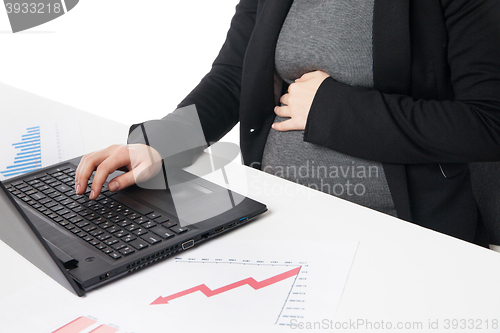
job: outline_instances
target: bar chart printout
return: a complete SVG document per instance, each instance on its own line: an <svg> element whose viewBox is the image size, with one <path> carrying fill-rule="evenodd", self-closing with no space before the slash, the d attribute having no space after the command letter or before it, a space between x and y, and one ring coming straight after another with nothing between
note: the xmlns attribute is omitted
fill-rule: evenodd
<svg viewBox="0 0 500 333"><path fill-rule="evenodd" d="M40 122L24 124L0 124L0 181L13 177L22 175L78 156L83 155L84 151L82 138L80 133L78 120L71 117L53 120L47 120Z"/></svg>
<svg viewBox="0 0 500 333"><path fill-rule="evenodd" d="M55 333L108 333L114 333L119 332L119 328L114 327L107 324L100 323L97 319L87 316L82 316L70 322L56 330L51 333Z"/></svg>
<svg viewBox="0 0 500 333"><path fill-rule="evenodd" d="M0 174L5 178L11 177L37 170L42 167L41 142L40 126L27 127L20 138L12 138L20 141L10 144L15 154L12 164L6 166L4 170L0 171Z"/></svg>

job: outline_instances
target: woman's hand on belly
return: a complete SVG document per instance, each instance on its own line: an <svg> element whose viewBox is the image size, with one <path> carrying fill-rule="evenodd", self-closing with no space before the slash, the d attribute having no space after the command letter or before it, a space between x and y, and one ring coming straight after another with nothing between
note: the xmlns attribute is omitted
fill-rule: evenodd
<svg viewBox="0 0 500 333"><path fill-rule="evenodd" d="M288 93L284 94L280 99L282 106L276 106L274 111L278 116L290 119L272 125L272 128L279 131L304 130L306 125L308 115L315 95L320 85L329 75L322 71L313 71L315 72L306 73L289 86Z"/></svg>

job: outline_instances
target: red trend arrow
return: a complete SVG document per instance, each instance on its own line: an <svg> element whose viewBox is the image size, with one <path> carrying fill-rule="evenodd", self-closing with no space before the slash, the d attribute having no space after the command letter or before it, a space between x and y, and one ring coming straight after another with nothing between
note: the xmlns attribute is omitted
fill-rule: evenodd
<svg viewBox="0 0 500 333"><path fill-rule="evenodd" d="M168 304L168 302L172 300L195 292L200 291L208 297L211 297L225 292L239 287L247 284L255 290L263 288L281 281L298 274L301 268L302 267L298 267L291 270L269 278L259 282L252 278L248 278L222 287L214 290L212 290L204 284L199 285L195 287L177 293L166 297L160 297L150 304L152 305L163 304Z"/></svg>

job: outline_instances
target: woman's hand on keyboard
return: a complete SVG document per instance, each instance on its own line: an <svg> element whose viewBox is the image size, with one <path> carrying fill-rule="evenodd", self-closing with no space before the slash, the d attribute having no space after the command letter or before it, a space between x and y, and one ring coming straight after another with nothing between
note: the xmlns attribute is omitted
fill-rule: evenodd
<svg viewBox="0 0 500 333"><path fill-rule="evenodd" d="M95 152L83 156L76 172L75 181L75 192L78 194L85 194L88 182L93 172L95 171L90 194L90 199L95 199L99 194L108 176L117 170L125 171L125 173L116 177L109 182L108 187L109 191L118 191L141 181L144 181L153 177L161 170L162 163L162 159L159 153L152 147L142 144L133 144L129 145L113 145L105 149Z"/></svg>

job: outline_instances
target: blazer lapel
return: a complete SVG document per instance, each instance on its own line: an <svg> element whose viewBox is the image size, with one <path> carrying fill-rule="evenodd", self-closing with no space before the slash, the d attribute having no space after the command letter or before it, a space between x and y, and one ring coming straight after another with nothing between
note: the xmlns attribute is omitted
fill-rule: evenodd
<svg viewBox="0 0 500 333"><path fill-rule="evenodd" d="M274 118L274 114L273 110L275 105L274 90L275 54L275 50L280 31L287 15L293 0L268 0L262 3L261 7L257 13L255 28L249 41L245 57L245 62L243 67L241 104L240 120L243 127L242 130L252 130L253 136L259 135L260 129L263 125L268 129L260 134L267 137L267 133Z"/></svg>
<svg viewBox="0 0 500 333"><path fill-rule="evenodd" d="M274 53L278 37L293 0L268 0L263 3L261 10L257 14L255 28L249 43L247 58L255 59L268 60ZM253 51L259 52L255 54ZM274 63L274 56L273 58L273 65Z"/></svg>
<svg viewBox="0 0 500 333"><path fill-rule="evenodd" d="M245 156L245 164L250 165L261 160L265 144L275 115L273 111L275 105L274 86L275 61L274 56L278 37L293 0L268 0L259 2L259 8L256 14L256 23L246 51L243 69L240 102L240 137L242 151L248 152Z"/></svg>
<svg viewBox="0 0 500 333"><path fill-rule="evenodd" d="M410 17L409 8L409 0L375 0L374 5L373 32L373 64L374 88L385 93L410 95L411 73ZM406 169L405 165L384 164L384 169L395 207L399 218L411 221L410 202L406 174Z"/></svg>

